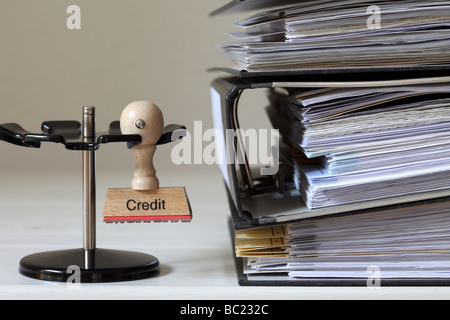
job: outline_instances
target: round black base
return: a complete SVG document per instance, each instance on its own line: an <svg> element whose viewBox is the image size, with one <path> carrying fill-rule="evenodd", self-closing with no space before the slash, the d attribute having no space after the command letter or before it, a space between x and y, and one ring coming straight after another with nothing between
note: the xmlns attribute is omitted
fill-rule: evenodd
<svg viewBox="0 0 450 320"><path fill-rule="evenodd" d="M114 282L136 280L148 278L159 274L160 270L159 261L154 257L143 253L103 249L88 250L80 249L69 249L71 250L52 251L33 254L23 258L20 262L19 272L23 275L31 278L50 281L91 283Z"/></svg>

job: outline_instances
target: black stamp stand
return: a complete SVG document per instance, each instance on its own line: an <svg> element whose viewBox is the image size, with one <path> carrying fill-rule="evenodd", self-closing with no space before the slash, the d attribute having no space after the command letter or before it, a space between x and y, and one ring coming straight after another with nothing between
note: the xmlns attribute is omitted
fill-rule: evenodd
<svg viewBox="0 0 450 320"><path fill-rule="evenodd" d="M64 144L67 150L82 151L83 157L83 248L35 253L21 259L19 271L24 276L36 279L61 282L71 282L73 266L79 271L79 281L83 283L90 283L113 282L145 279L161 273L158 259L151 255L134 252L96 248L96 189L95 151L103 144L115 142L126 142L130 148L141 143L141 136L137 134L122 134L119 120L111 123L108 132L99 133L95 132L95 107L84 107L82 123L75 121L47 121L42 124L42 133L32 133L25 130L17 123L0 124L0 140L23 147L40 148L42 142L51 142ZM173 136L180 138L182 134L177 136L173 134L177 129L183 131L187 128L179 125L169 125L164 128L163 134L156 144L165 144L173 141Z"/></svg>

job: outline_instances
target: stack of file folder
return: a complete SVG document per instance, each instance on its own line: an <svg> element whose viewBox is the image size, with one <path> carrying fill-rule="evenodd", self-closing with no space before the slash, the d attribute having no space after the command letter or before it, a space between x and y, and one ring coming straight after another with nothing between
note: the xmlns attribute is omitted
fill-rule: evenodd
<svg viewBox="0 0 450 320"><path fill-rule="evenodd" d="M221 46L229 59L234 62L233 68L251 72L307 70L320 69L324 70L344 68L377 67L426 66L450 63L450 35L448 31L450 24L450 3L446 1L378 1L374 7L372 0L331 0L327 1L300 1L296 6L261 13L235 24L244 30L232 34L236 41Z"/></svg>
<svg viewBox="0 0 450 320"><path fill-rule="evenodd" d="M272 93L273 109L273 122L277 124L283 137L289 139L291 145L297 146L308 158L318 158L318 163L306 165L293 159L297 174L294 179L307 206L312 209L330 206L403 195L442 190L450 187L450 84L437 83L429 86L419 86L415 85L361 88L329 88L295 90L285 95Z"/></svg>
<svg viewBox="0 0 450 320"><path fill-rule="evenodd" d="M232 41L221 46L231 65L219 69L229 74L215 80L211 86L212 110L215 127L226 135L226 130L240 130L238 111L240 97L245 90L263 89L268 98L267 114L273 126L280 134L279 156L280 166L276 174L268 176L261 175L260 167L249 165L245 153L245 141L237 134L234 142L235 152L242 161L219 162L229 196L231 215L231 228L239 284L248 285L450 285L450 1L379 1L375 7L370 1L280 1L236 0L215 11L214 15L247 9L264 10L237 24L244 31L232 33ZM225 146L217 145L218 150L228 151Z"/></svg>

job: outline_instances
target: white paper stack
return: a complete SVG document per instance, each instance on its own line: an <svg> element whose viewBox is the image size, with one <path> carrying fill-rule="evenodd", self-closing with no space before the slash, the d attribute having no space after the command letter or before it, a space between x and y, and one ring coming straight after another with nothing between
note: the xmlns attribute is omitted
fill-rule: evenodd
<svg viewBox="0 0 450 320"><path fill-rule="evenodd" d="M245 273L249 276L257 277L263 274L287 275L291 278L369 278L374 270L380 272L377 276L381 279L434 278L450 278L448 267L450 263L450 206L448 202L357 215L353 215L289 224L286 241L289 246L286 250L290 255L284 258L278 257L249 257L245 259Z"/></svg>
<svg viewBox="0 0 450 320"><path fill-rule="evenodd" d="M317 164L306 164L294 161L296 175L294 179L307 206L312 209L413 194L450 189L450 85L446 83L438 83L433 85L403 85L363 88L359 87L337 88L291 89L287 95L277 92L272 93L271 99L273 106L277 111L269 113L278 125L282 136L309 158L317 158Z"/></svg>
<svg viewBox="0 0 450 320"><path fill-rule="evenodd" d="M330 69L372 67L392 67L442 65L450 63L450 1L377 1L375 6L372 0L334 0L322 1L305 1L295 6L260 13L236 24L243 31L230 34L236 39L221 46L235 69L252 72L271 71L286 71L316 69Z"/></svg>
<svg viewBox="0 0 450 320"><path fill-rule="evenodd" d="M299 0L295 6L290 5L259 13L234 25L240 30L231 34L233 39L221 47L233 65L225 70L237 77L236 93L242 87L269 88L267 112L274 128L279 130L281 139L280 156L282 170L275 182L285 181L282 189L258 190L253 194L242 191L233 217L235 254L241 282L252 285L322 285L371 284L375 278L394 285L450 284L450 116L450 1L386 0ZM261 2L281 5L277 0ZM237 109L237 100L233 101L232 110ZM256 3L261 0L236 1ZM246 218L254 218L248 225ZM234 223L241 218L245 223Z"/></svg>

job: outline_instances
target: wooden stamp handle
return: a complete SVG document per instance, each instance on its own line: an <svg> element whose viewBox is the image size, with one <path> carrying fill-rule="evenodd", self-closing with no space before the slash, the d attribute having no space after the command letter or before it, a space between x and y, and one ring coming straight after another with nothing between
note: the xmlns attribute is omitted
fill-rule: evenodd
<svg viewBox="0 0 450 320"><path fill-rule="evenodd" d="M159 188L159 183L153 163L153 159L156 148L156 144L163 132L164 124L163 116L161 110L153 103L146 101L137 101L130 104L123 110L120 121L121 130L123 134L139 134L142 138L142 144L135 146L131 149L136 159L136 165L132 182L132 188L135 190L151 190Z"/></svg>

